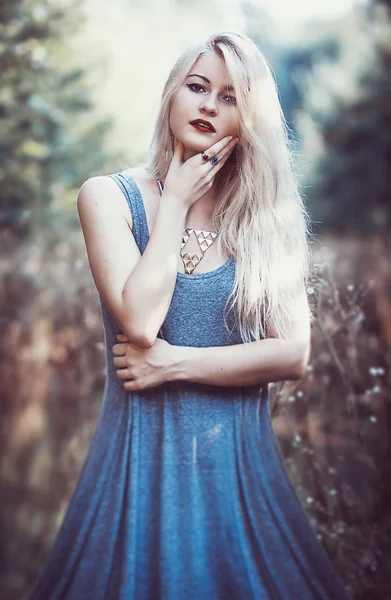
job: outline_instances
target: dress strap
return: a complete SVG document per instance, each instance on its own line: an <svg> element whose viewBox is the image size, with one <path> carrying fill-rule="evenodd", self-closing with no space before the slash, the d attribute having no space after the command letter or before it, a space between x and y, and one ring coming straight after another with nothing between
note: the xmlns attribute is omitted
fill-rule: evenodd
<svg viewBox="0 0 391 600"><path fill-rule="evenodd" d="M140 191L134 180L130 175L126 175L122 172L118 173L107 175L116 181L125 196L131 213L133 226L132 231L137 245L141 254L143 254L149 240L149 234L144 202Z"/></svg>

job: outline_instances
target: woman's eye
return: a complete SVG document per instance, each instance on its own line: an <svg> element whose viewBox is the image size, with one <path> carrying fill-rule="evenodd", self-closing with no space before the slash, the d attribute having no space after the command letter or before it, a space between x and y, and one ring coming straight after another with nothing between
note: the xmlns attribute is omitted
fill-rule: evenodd
<svg viewBox="0 0 391 600"><path fill-rule="evenodd" d="M236 98L233 96L230 95L225 97L228 99L228 103L235 105L236 105Z"/></svg>
<svg viewBox="0 0 391 600"><path fill-rule="evenodd" d="M191 84L187 84L188 87L193 91L198 93L199 91L204 90L204 87L201 85L197 83L193 83ZM201 88L199 89L193 89L195 88Z"/></svg>
<svg viewBox="0 0 391 600"><path fill-rule="evenodd" d="M196 93L205 92L205 87L200 84L196 83L192 83L190 84L186 84L188 88L192 91ZM227 99L226 101L230 104L236 105L236 97L231 95L230 95L223 97Z"/></svg>

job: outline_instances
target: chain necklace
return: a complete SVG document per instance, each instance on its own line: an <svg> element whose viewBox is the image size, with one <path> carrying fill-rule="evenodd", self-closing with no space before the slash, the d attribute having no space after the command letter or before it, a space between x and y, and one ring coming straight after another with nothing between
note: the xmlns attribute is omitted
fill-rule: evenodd
<svg viewBox="0 0 391 600"><path fill-rule="evenodd" d="M185 274L191 274L204 257L205 253L210 247L218 236L217 233L195 228L184 228L182 236L180 255L185 269ZM186 247L190 241L194 244L194 238L197 242L200 250L200 252L190 252ZM157 182L160 194L161 196L164 188L161 181L157 178Z"/></svg>

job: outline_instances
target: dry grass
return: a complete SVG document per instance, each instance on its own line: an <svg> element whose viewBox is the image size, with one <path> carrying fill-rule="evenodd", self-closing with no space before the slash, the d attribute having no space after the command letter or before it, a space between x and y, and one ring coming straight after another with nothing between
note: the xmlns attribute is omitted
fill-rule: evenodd
<svg viewBox="0 0 391 600"><path fill-rule="evenodd" d="M308 292L315 319L313 324L311 357L306 376L293 385L273 389L275 431L278 436L290 475L313 527L330 556L352 599L385 599L391 597L391 559L390 468L388 459L390 448L389 434L391 425L390 400L391 381L390 377L391 269L386 239L341 239L325 238L314 251L313 277Z"/></svg>
<svg viewBox="0 0 391 600"><path fill-rule="evenodd" d="M312 525L331 558L351 596L357 600L383 599L391 597L391 586L387 573L391 571L390 547L391 523L389 508L391 493L388 458L390 425L391 272L384 240L326 239L314 251L314 276L307 291L316 317L313 328L311 361L306 376L294 384L272 387L273 422L289 472ZM9 542L3 552L3 600L23 598L40 569L60 523L94 429L102 398L104 382L103 332L101 327L98 298L89 269L80 232L70 232L65 241L46 239L16 249L0 262L0 292L3 320L0 363L2 424L1 453L2 510L0 516L3 535Z"/></svg>

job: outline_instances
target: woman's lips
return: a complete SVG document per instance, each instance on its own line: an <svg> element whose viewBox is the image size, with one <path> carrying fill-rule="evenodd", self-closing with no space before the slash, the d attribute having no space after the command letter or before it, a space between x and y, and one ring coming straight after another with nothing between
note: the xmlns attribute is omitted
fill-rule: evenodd
<svg viewBox="0 0 391 600"><path fill-rule="evenodd" d="M211 131L212 130L208 128L197 123L191 123L192 126L199 131L206 133L215 133Z"/></svg>

